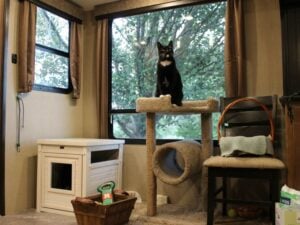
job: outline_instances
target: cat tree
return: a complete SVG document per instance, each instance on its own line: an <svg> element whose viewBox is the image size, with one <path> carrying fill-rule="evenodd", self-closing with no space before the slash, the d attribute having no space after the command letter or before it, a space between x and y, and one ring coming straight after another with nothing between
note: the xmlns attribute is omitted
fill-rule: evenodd
<svg viewBox="0 0 300 225"><path fill-rule="evenodd" d="M165 96L161 96L158 98L153 97L147 98L143 97L136 100L136 112L146 113L146 135L147 157L147 215L152 216L156 215L156 206L157 186L156 177L153 171L153 155L155 151L156 147L155 125L155 121L156 113L177 114L201 114L201 126L202 136L201 140L202 146L202 158L208 158L211 154L213 149L212 130L212 113L218 111L218 101L212 98L207 100L187 101L183 101L181 106L171 105L171 96L167 95Z"/></svg>

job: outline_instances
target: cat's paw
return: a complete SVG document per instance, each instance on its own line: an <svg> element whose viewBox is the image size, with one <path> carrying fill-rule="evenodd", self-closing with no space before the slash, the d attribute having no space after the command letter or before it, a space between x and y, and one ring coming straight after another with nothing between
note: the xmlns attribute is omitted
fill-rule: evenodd
<svg viewBox="0 0 300 225"><path fill-rule="evenodd" d="M182 106L182 102L178 102L176 103L172 103L172 105L177 107L178 106Z"/></svg>
<svg viewBox="0 0 300 225"><path fill-rule="evenodd" d="M167 94L168 95L161 95L158 97L162 100L169 101L171 101L171 95Z"/></svg>

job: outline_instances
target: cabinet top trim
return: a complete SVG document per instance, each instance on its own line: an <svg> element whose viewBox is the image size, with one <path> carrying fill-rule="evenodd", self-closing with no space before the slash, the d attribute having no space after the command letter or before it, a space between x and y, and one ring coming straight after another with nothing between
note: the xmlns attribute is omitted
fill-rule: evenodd
<svg viewBox="0 0 300 225"><path fill-rule="evenodd" d="M120 144L124 144L125 141L124 140L112 139L101 139L81 138L63 138L61 139L39 139L37 140L37 144L52 145L72 146L90 146L103 145Z"/></svg>

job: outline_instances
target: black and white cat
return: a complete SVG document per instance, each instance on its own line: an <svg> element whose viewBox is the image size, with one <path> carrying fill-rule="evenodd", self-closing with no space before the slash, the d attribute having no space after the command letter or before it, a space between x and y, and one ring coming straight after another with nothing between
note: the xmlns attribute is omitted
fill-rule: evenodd
<svg viewBox="0 0 300 225"><path fill-rule="evenodd" d="M159 59L157 65L157 76L156 91L155 96L158 97L161 95L165 95L170 94L171 96L171 103L180 106L182 105L183 94L182 90L183 86L182 84L181 77L177 69L174 57L173 56L174 53L173 48L173 43L171 40L168 45L164 46L159 42L157 42L158 51Z"/></svg>

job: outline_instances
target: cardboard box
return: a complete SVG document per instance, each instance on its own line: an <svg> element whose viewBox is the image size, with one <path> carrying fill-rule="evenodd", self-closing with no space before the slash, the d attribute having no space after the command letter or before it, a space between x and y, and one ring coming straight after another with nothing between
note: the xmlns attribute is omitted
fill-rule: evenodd
<svg viewBox="0 0 300 225"><path fill-rule="evenodd" d="M283 205L279 203L276 203L275 208L275 219L276 225L300 225L300 209L298 208L285 206L281 206Z"/></svg>

